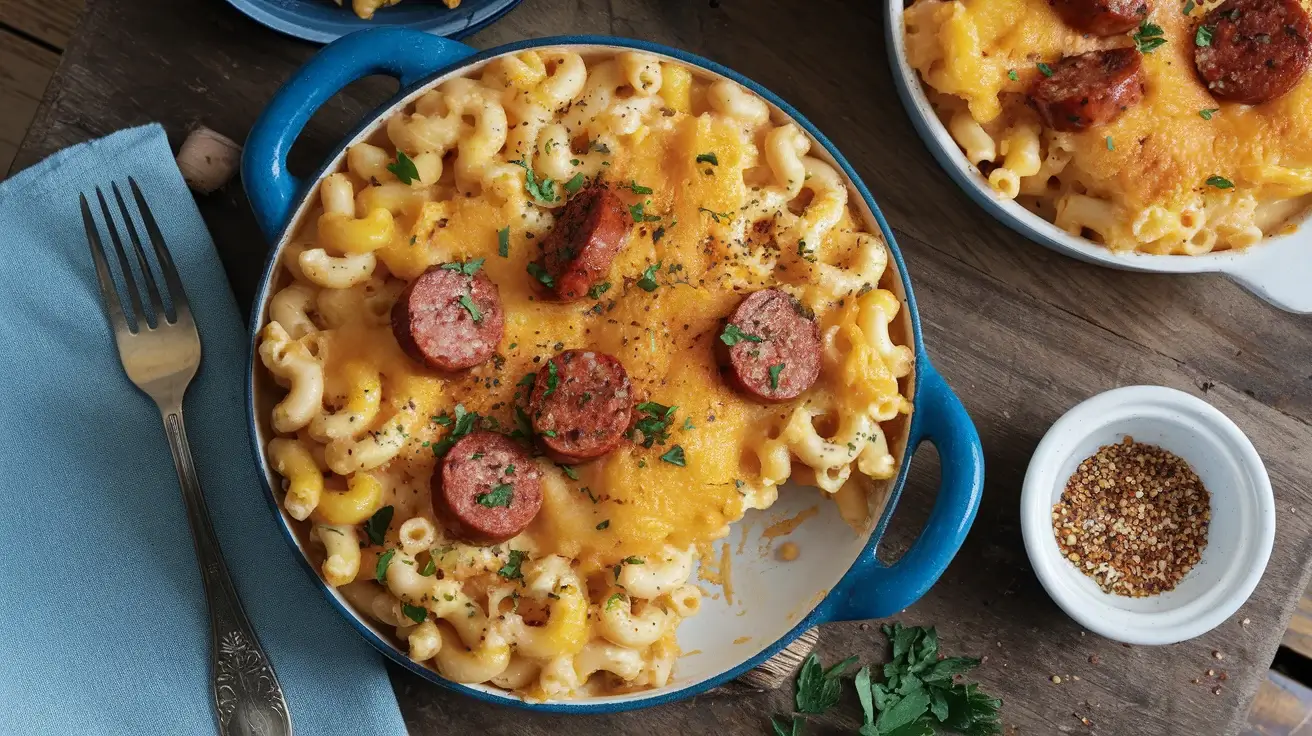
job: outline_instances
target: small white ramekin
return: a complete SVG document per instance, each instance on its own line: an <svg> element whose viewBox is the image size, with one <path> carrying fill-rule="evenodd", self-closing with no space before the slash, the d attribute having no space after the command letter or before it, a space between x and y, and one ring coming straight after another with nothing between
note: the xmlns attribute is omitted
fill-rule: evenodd
<svg viewBox="0 0 1312 736"><path fill-rule="evenodd" d="M1155 386L1129 386L1101 393L1075 406L1053 424L1034 452L1024 481L1020 510L1025 548L1038 578L1053 600L1080 625L1108 638L1132 644L1169 644L1200 636L1228 619L1248 599L1265 570L1273 545L1275 526L1274 498L1266 470L1252 443L1230 419L1201 399L1174 389ZM1100 447L1122 441L1127 434L1137 441L1162 447L1189 462L1211 494L1211 521L1207 544L1200 561L1174 590L1143 599L1107 594L1062 555L1052 529L1051 511L1078 465Z"/></svg>

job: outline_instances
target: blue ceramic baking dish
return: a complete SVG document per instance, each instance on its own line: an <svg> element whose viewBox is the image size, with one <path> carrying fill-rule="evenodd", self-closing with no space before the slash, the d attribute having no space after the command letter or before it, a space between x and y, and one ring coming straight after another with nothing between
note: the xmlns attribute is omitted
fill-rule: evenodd
<svg viewBox="0 0 1312 736"><path fill-rule="evenodd" d="M821 503L819 512L789 536L804 551L799 559L784 564L750 546L732 558L735 594L706 597L700 614L682 622L679 641L685 651L668 686L651 691L570 701L527 702L496 688L447 682L433 670L410 660L387 633L347 605L337 592L320 582L329 600L370 642L400 665L433 682L483 700L538 710L573 713L611 712L651 706L701 693L765 661L804 631L822 623L892 616L919 599L937 580L960 547L976 515L982 491L984 467L979 437L964 407L933 366L925 350L910 279L892 233L865 186L834 146L794 108L756 83L713 62L676 49L629 39L578 36L535 39L480 52L453 41L405 30L379 29L352 34L326 47L283 86L252 129L243 156L243 178L254 213L273 247L252 312L252 355L259 328L266 322L269 299L284 277L276 262L306 209L318 179L340 166L346 147L369 136L392 113L427 88L499 56L533 48L567 46L584 55L635 49L676 60L710 75L732 79L769 101L779 119L791 119L815 140L811 155L826 159L846 176L852 203L869 228L878 228L888 243L899 281L893 285L904 305L898 329L909 338L917 359L912 381L914 409L903 436L889 443L900 460L900 473L887 487L887 502L864 532L853 531L839 516L836 503ZM368 117L341 145L313 178L301 179L286 171L286 154L312 113L345 85L372 74L385 74L400 80L399 96ZM939 449L942 479L933 510L919 538L898 561L888 566L876 559L876 547L893 514L915 449L926 439ZM321 579L305 556L307 542L280 508L273 489L281 487L262 451L270 437L268 379L253 364L248 379L248 409L253 450L266 482L265 491L279 525L317 583ZM792 515L817 503L814 490L785 488L773 509L752 514Z"/></svg>
<svg viewBox="0 0 1312 736"><path fill-rule="evenodd" d="M474 33L499 19L519 4L520 0L463 0L457 8L450 9L436 0L408 0L398 5L378 10L371 20L358 18L350 8L350 0L344 0L342 8L326 0L229 0L230 4L252 19L274 30L312 42L326 43L356 31L384 26L402 27L457 39Z"/></svg>

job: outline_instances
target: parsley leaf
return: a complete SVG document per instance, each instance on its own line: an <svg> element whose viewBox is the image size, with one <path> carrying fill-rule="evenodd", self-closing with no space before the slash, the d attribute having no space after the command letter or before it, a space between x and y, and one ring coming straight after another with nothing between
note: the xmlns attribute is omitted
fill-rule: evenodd
<svg viewBox="0 0 1312 736"><path fill-rule="evenodd" d="M803 736L802 727L803 720L793 715L791 723L791 728L784 728L779 719L782 717L771 717L771 723L775 736Z"/></svg>
<svg viewBox="0 0 1312 736"><path fill-rule="evenodd" d="M708 152L696 156L695 163L708 163L712 165L718 166L718 158L714 152Z"/></svg>
<svg viewBox="0 0 1312 736"><path fill-rule="evenodd" d="M1199 110L1199 115L1205 120L1211 120L1214 114L1219 111L1219 108L1213 108L1211 109L1203 109Z"/></svg>
<svg viewBox="0 0 1312 736"><path fill-rule="evenodd" d="M657 215L653 215L645 213L645 207L651 203L649 199L629 207L630 214L635 223L660 221L661 217Z"/></svg>
<svg viewBox="0 0 1312 736"><path fill-rule="evenodd" d="M732 218L729 213L723 213L714 211L703 207L698 207L699 212L704 212L710 215L714 221L718 224L724 221L730 221Z"/></svg>
<svg viewBox="0 0 1312 736"><path fill-rule="evenodd" d="M386 165L386 169L394 175L403 183L408 185L420 178L414 161L406 154L402 151L397 150L397 160L395 163Z"/></svg>
<svg viewBox="0 0 1312 736"><path fill-rule="evenodd" d="M637 184L635 180L630 180L629 184L620 186L620 188L628 189L635 194L642 195L652 194L654 190L651 188Z"/></svg>
<svg viewBox="0 0 1312 736"><path fill-rule="evenodd" d="M611 595L607 600L605 607L606 611L612 610L614 606L620 604L624 599L624 594L617 592Z"/></svg>
<svg viewBox="0 0 1312 736"><path fill-rule="evenodd" d="M529 372L522 377L517 383L516 386L534 386L536 379L536 372Z"/></svg>
<svg viewBox="0 0 1312 736"><path fill-rule="evenodd" d="M1036 64L1037 69L1046 77L1050 77L1053 75L1053 71L1050 66L1042 62Z"/></svg>
<svg viewBox="0 0 1312 736"><path fill-rule="evenodd" d="M422 623L426 620L428 611L423 606L415 606L407 604L402 604L402 612L417 624Z"/></svg>
<svg viewBox="0 0 1312 736"><path fill-rule="evenodd" d="M394 514L394 508L391 504L380 508L365 522L364 529L372 545L382 545L386 532L390 525Z"/></svg>
<svg viewBox="0 0 1312 736"><path fill-rule="evenodd" d="M604 530L608 528L610 524L610 520L604 520L595 526L596 530Z"/></svg>
<svg viewBox="0 0 1312 736"><path fill-rule="evenodd" d="M472 431L475 422L480 416L475 412L468 412L462 404L457 404L454 410L455 417L453 429L444 439L431 445L432 452L437 457L443 457L459 439Z"/></svg>
<svg viewBox="0 0 1312 736"><path fill-rule="evenodd" d="M658 244L665 234L666 230L664 225L658 227L653 231L652 236L653 244Z"/></svg>
<svg viewBox="0 0 1312 736"><path fill-rule="evenodd" d="M667 452L659 457L663 461L681 467L686 467L685 454L683 448L679 445L673 445Z"/></svg>
<svg viewBox="0 0 1312 736"><path fill-rule="evenodd" d="M535 262L531 262L527 264L526 270L547 288L554 288L554 279L546 271L542 266Z"/></svg>
<svg viewBox="0 0 1312 736"><path fill-rule="evenodd" d="M797 680L796 705L798 712L817 714L824 712L838 703L841 695L841 676L845 670L857 661L857 657L852 657L826 670L822 667L818 655L812 651L801 667Z"/></svg>
<svg viewBox="0 0 1312 736"><path fill-rule="evenodd" d="M476 273L485 261L482 257L465 262L451 262L440 265L440 269L445 270L455 271L471 277Z"/></svg>
<svg viewBox="0 0 1312 736"><path fill-rule="evenodd" d="M561 465L559 466L566 476L572 480L578 480L579 478L576 470L572 466L566 465Z"/></svg>
<svg viewBox="0 0 1312 736"><path fill-rule="evenodd" d="M1136 47L1141 53L1150 53L1167 42L1162 27L1148 22L1145 18L1132 36Z"/></svg>
<svg viewBox="0 0 1312 736"><path fill-rule="evenodd" d="M498 255L501 257L508 257L509 247L509 238L510 228L508 226L498 231Z"/></svg>
<svg viewBox="0 0 1312 736"><path fill-rule="evenodd" d="M667 406L654 402L647 401L637 405L637 410L647 415L638 419L633 426L635 431L641 434L643 438L641 444L645 447L650 448L656 443L664 444L668 439L668 431L677 406Z"/></svg>
<svg viewBox="0 0 1312 736"><path fill-rule="evenodd" d="M1206 180L1206 184L1219 189L1229 189L1234 188L1234 184L1229 180L1218 175L1213 175Z"/></svg>
<svg viewBox="0 0 1312 736"><path fill-rule="evenodd" d="M1107 150L1111 151L1115 150L1113 139L1111 136L1107 136L1105 140Z"/></svg>
<svg viewBox="0 0 1312 736"><path fill-rule="evenodd" d="M1187 16L1190 15L1196 6L1195 0L1187 0L1183 8L1183 14Z"/></svg>
<svg viewBox="0 0 1312 736"><path fill-rule="evenodd" d="M510 161L511 164L518 165L526 171L525 190L535 199L544 203L555 203L559 198L554 191L555 183L550 177L538 181L531 166L522 159Z"/></svg>
<svg viewBox="0 0 1312 736"><path fill-rule="evenodd" d="M1199 47L1206 47L1211 45L1214 33L1214 29L1206 25L1200 25L1197 30L1195 36L1195 45Z"/></svg>
<svg viewBox="0 0 1312 736"><path fill-rule="evenodd" d="M1008 78L1012 81L1018 81L1019 77L1015 69L1009 69L1007 73Z"/></svg>
<svg viewBox="0 0 1312 736"><path fill-rule="evenodd" d="M492 491L488 493L478 495L475 500L480 505L489 508L507 508L511 505L514 496L513 491L513 486L509 484L503 483L494 487Z"/></svg>
<svg viewBox="0 0 1312 736"><path fill-rule="evenodd" d="M582 173L576 173L572 178L562 185L568 194L573 194L583 187L585 182L585 178Z"/></svg>
<svg viewBox="0 0 1312 736"><path fill-rule="evenodd" d="M436 567L434 559L432 557L430 551L430 558L424 567L420 570L419 574L422 576L433 576L436 571Z"/></svg>
<svg viewBox="0 0 1312 736"><path fill-rule="evenodd" d="M772 391L773 390L778 390L779 378L782 371L785 367L786 363L779 363L768 368L769 378Z"/></svg>
<svg viewBox="0 0 1312 736"><path fill-rule="evenodd" d="M546 389L542 395L544 398L554 393L558 385L558 368L554 361L549 361L547 365L547 372Z"/></svg>
<svg viewBox="0 0 1312 736"><path fill-rule="evenodd" d="M611 287L611 283L608 281L593 285L588 291L588 297L595 299L599 299L601 295L607 292Z"/></svg>
<svg viewBox="0 0 1312 736"><path fill-rule="evenodd" d="M395 549L389 549L382 554L378 559L375 571L375 579L380 582L384 582L385 578L386 572L395 554Z"/></svg>
<svg viewBox="0 0 1312 736"><path fill-rule="evenodd" d="M736 324L728 323L725 327L720 336L720 340L725 344L729 346L733 346L745 340L751 342L759 343L764 341L764 338L759 336L750 334L743 331Z"/></svg>
<svg viewBox="0 0 1312 736"><path fill-rule="evenodd" d="M640 565L645 564L645 559L640 557L630 556L621 561L625 564L636 565Z"/></svg>
<svg viewBox="0 0 1312 736"><path fill-rule="evenodd" d="M655 279L655 274L661 269L662 261L657 261L656 263L647 267L643 272L641 277L637 282L637 286L648 292L654 292L659 286Z"/></svg>
<svg viewBox="0 0 1312 736"><path fill-rule="evenodd" d="M498 575L507 579L522 579L521 565L528 555L525 551L511 549L509 552L508 560L506 564L498 570Z"/></svg>
<svg viewBox="0 0 1312 736"><path fill-rule="evenodd" d="M474 323L478 323L482 321L483 315L469 295L461 295L458 299L459 303L470 315Z"/></svg>
<svg viewBox="0 0 1312 736"><path fill-rule="evenodd" d="M685 421L682 427L682 429L686 431L695 429L695 426L692 421L690 417L685 417Z"/></svg>

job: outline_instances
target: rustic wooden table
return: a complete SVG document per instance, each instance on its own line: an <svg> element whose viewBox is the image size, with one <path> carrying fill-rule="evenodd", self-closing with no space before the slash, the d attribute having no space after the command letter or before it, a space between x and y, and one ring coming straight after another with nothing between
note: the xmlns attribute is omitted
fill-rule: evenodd
<svg viewBox="0 0 1312 736"><path fill-rule="evenodd" d="M641 37L694 51L734 68L789 99L835 141L863 176L895 230L917 290L929 352L975 418L987 453L988 485L977 523L956 561L933 590L900 618L909 623L937 625L949 653L988 655L979 675L986 689L1004 698L1008 734L1236 734L1312 570L1312 332L1308 320L1274 310L1223 278L1138 275L1091 267L1033 245L991 220L948 180L918 140L894 92L884 50L880 3L836 0L531 0L468 42L483 48L526 37L582 32ZM1276 545L1265 576L1248 604L1232 619L1202 638L1170 647L1126 647L1083 632L1046 597L1026 561L1017 516L1019 490L1029 456L1047 426L1067 408L1096 392L1128 384L1162 384L1198 394L1237 421L1266 461L1278 500ZM316 49L260 27L219 0L92 0L15 162L15 170L73 143L147 121L162 121L175 145L198 122L241 141L273 90ZM446 692L398 669L392 674L407 723L414 734L465 732L527 736L570 730L582 734L758 734L768 731L767 714L789 710L791 691L701 697L639 713L569 718L500 709ZM199 201L240 302L249 303L266 253L238 182ZM371 79L353 86L317 114L293 152L293 169L308 170L364 114L392 91ZM936 481L933 453L921 452L882 552L889 559L904 550L929 512ZM876 630L848 624L824 628L819 649L827 658L884 656ZM859 722L859 706L852 697L809 729L810 734L851 733ZM1224 682L1205 677L1208 668L1229 674Z"/></svg>

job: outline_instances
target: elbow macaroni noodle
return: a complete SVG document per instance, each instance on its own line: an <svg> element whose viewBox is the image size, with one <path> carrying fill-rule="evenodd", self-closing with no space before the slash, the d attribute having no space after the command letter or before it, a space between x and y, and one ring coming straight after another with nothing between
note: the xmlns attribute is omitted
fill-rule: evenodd
<svg viewBox="0 0 1312 736"><path fill-rule="evenodd" d="M1067 26L1046 0L916 0L904 12L906 54L947 131L1000 199L1014 200L1074 236L1091 238L1114 251L1193 255L1252 246L1312 206L1312 124L1306 111L1312 103L1312 75L1306 75L1293 91L1267 105L1250 106L1217 101L1197 79L1191 53L1184 57L1172 49L1195 47L1195 24L1214 3L1189 4L1186 9L1155 7L1148 21L1163 28L1164 48L1142 55L1145 97L1114 120L1074 134L1041 129L1038 115L1025 102L1025 95L1039 74L1035 60L1053 64L1062 57L1124 45L1126 38L1082 36Z"/></svg>
<svg viewBox="0 0 1312 736"><path fill-rule="evenodd" d="M845 180L796 124L775 122L765 101L730 81L707 79L680 65L638 51L586 60L568 49L537 49L496 58L471 77L445 80L347 151L343 170L326 176L300 230L283 251L284 285L271 297L259 357L282 392L273 405L269 463L284 479L284 507L292 518L309 523L323 577L363 614L390 628L410 656L456 682L487 683L535 698L568 698L665 686L675 673L678 624L701 610L704 591L691 581L700 553L750 508L767 508L790 478L834 495L855 473L879 481L896 476L900 448L881 425L906 417L913 358L885 242L854 215ZM644 398L674 407L669 437L653 447L628 443L601 459L569 468L536 458L544 495L542 510L526 532L500 545L471 545L453 538L434 511L428 491L440 448L463 417L475 416L483 429L513 430L516 383L551 351L587 344L620 358ZM407 283L433 264L476 258L498 286L506 317L506 334L494 360L459 375L436 375L409 359L392 337L390 309ZM715 369L712 344L741 293L768 286L785 289L813 313L823 339L820 378L812 389L786 405L759 405L724 385ZM537 299L526 265L553 224L574 180L603 179L634 209L628 244L613 263L605 295L567 306ZM1037 132L1017 129L1004 154L1019 172L1039 172ZM676 441L686 451L687 464L675 465L659 457ZM661 283L653 292L632 286L646 269ZM398 151L414 165L405 173Z"/></svg>

